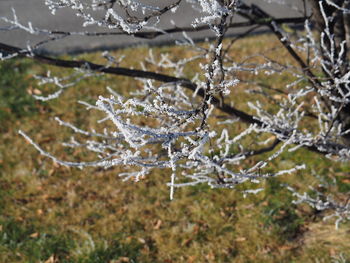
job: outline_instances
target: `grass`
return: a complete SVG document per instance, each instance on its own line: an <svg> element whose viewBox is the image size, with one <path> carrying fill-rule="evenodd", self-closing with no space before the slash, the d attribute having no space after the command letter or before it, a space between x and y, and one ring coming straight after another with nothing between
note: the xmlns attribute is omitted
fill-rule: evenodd
<svg viewBox="0 0 350 263"><path fill-rule="evenodd" d="M303 162L309 166L306 170L295 174L267 180L263 183L265 190L256 195L244 197L241 192L249 185L242 185L236 190L213 190L204 185L177 190L173 201L169 201L168 173L158 169L138 183L121 181L118 175L120 168L107 171L92 168L81 170L58 166L39 154L17 134L18 128L26 131L42 146L62 159L91 158L78 151L64 151L57 144L70 136L69 130L58 126L52 119L56 116L84 127L93 128L98 117L86 111L76 100L95 101L100 94L106 94L105 86L109 85L122 93L128 92L125 88L139 85L130 79L105 75L96 79L85 80L65 92L59 101L52 101L44 104L33 101L29 93L39 88L29 76L33 73L42 73L49 69L56 74L67 74L54 68L40 67L28 61L15 61L0 64L0 99L3 111L1 119L2 127L0 150L0 262L181 262L330 262L341 255L350 260L350 246L349 223L343 224L337 232L332 221L322 222L322 216L307 206L291 204L292 196L280 184L288 183L303 191L310 185L319 184L314 171L328 180L338 179L333 191L348 192L350 187L347 177L349 170L349 164L334 163L320 156L304 150L285 154L268 169L274 170ZM258 36L238 41L233 51L241 56L262 51L276 45L268 36ZM165 47L153 50L157 57L162 52L171 51L174 57L184 57L189 55L182 48ZM147 47L114 52L141 57L147 52ZM243 84L232 91L237 100L243 103L247 101ZM260 80L275 87L289 81L284 75L277 80L265 79ZM83 57L96 61L100 60L97 54L88 54ZM125 61L122 66L138 66L135 61ZM193 64L186 74L191 75L197 66Z"/></svg>
<svg viewBox="0 0 350 263"><path fill-rule="evenodd" d="M38 228L33 225L26 225L27 221L23 224L19 224L19 222L8 217L5 221L4 218L1 222L2 229L0 239L0 244L3 257L4 256L3 260L10 262L15 262L24 257L29 262L38 262L38 260L46 260L52 255L58 255L58 259L64 263L70 249L74 248L74 243L67 236L47 233L38 230Z"/></svg>
<svg viewBox="0 0 350 263"><path fill-rule="evenodd" d="M28 116L37 112L36 103L35 101L29 93L33 90L31 85L32 81L27 73L29 71L30 63L17 60L15 61L6 61L1 63L0 66L1 77L0 80L0 122L4 123L6 119L10 119L12 121L25 116ZM7 128L2 125L0 128L1 132Z"/></svg>

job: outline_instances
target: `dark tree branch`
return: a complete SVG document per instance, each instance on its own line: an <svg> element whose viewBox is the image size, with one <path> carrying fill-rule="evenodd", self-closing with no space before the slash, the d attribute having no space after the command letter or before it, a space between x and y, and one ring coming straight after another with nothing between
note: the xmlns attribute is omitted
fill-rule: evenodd
<svg viewBox="0 0 350 263"><path fill-rule="evenodd" d="M242 154L248 157L262 154L273 150L281 141L279 139L275 139L273 143L269 146L256 150L247 151L244 153Z"/></svg>

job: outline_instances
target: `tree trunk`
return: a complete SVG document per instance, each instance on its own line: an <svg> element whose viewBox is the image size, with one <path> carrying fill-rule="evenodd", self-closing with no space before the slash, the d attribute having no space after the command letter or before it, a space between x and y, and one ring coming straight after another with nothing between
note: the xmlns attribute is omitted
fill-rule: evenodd
<svg viewBox="0 0 350 263"><path fill-rule="evenodd" d="M350 71L349 59L350 55L350 14L339 8L350 10L350 0L329 0L331 1L340 8L330 5L326 1L322 1L322 4L324 13L322 15L322 11L319 0L309 0L312 10L312 20L315 28L318 33L319 41L321 44L321 37L328 51L330 51L332 47L332 41L333 39L334 51L330 56L320 46L322 58L325 62L326 68L324 72L330 83L335 87L335 79L340 78ZM343 131L350 129L350 103L343 105L332 101L333 105L341 109L338 116L338 120L343 124ZM344 83L341 87L344 93L348 93L349 88L350 85ZM348 134L343 136L344 142L348 145L350 145L350 134ZM336 61L339 58L343 63L340 67L336 67L332 61ZM330 40L327 35L325 35L327 29L332 37ZM332 19L327 19L328 23L328 28L323 15ZM340 96L338 91L334 90L334 95ZM341 52L342 46L343 44L344 52Z"/></svg>

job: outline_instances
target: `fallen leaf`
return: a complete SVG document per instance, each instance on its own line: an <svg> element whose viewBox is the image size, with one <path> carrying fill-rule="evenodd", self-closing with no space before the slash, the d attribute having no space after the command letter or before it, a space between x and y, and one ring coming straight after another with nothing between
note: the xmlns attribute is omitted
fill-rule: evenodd
<svg viewBox="0 0 350 263"><path fill-rule="evenodd" d="M282 250L290 250L294 248L295 247L291 246L286 245L284 246L279 247L281 251Z"/></svg>
<svg viewBox="0 0 350 263"><path fill-rule="evenodd" d="M55 169L50 169L48 172L48 176L52 176L55 171Z"/></svg>
<svg viewBox="0 0 350 263"><path fill-rule="evenodd" d="M61 166L55 161L53 161L53 165L55 168L59 168Z"/></svg>
<svg viewBox="0 0 350 263"><path fill-rule="evenodd" d="M215 257L214 253L210 252L212 253L207 254L205 257L208 261L212 261L212 263L215 259Z"/></svg>
<svg viewBox="0 0 350 263"><path fill-rule="evenodd" d="M118 261L116 262L121 263L125 263L130 262L130 259L127 257L122 257L118 258Z"/></svg>
<svg viewBox="0 0 350 263"><path fill-rule="evenodd" d="M242 242L246 241L246 238L244 237L239 237L234 240L237 242Z"/></svg>
<svg viewBox="0 0 350 263"><path fill-rule="evenodd" d="M190 238L185 240L180 244L183 246L188 246L193 239L194 238Z"/></svg>
<svg viewBox="0 0 350 263"><path fill-rule="evenodd" d="M248 205L244 205L243 208L246 209L252 209L256 206L254 204L250 204Z"/></svg>
<svg viewBox="0 0 350 263"><path fill-rule="evenodd" d="M26 90L29 95L33 95L33 90L31 86L28 88L26 89L28 90Z"/></svg>
<svg viewBox="0 0 350 263"><path fill-rule="evenodd" d="M263 254L267 254L271 252L271 248L267 246L266 246L262 249L261 253Z"/></svg>
<svg viewBox="0 0 350 263"><path fill-rule="evenodd" d="M188 263L193 263L195 261L196 257L197 256L192 255L194 256L189 256L188 261Z"/></svg>
<svg viewBox="0 0 350 263"><path fill-rule="evenodd" d="M158 219L155 225L154 224L154 229L157 230L159 229L162 223L162 222L159 218L159 221Z"/></svg>
<svg viewBox="0 0 350 263"><path fill-rule="evenodd" d="M54 255L52 255L49 257L50 258L46 260L45 263L55 263L55 259Z"/></svg>
<svg viewBox="0 0 350 263"><path fill-rule="evenodd" d="M147 243L146 242L143 238L138 238L138 241L143 244Z"/></svg>
<svg viewBox="0 0 350 263"><path fill-rule="evenodd" d="M37 238L39 235L39 233L37 232L33 233L29 236L33 238Z"/></svg>
<svg viewBox="0 0 350 263"><path fill-rule="evenodd" d="M329 251L330 255L334 257L335 255L336 257L337 253L335 249L334 248L330 248Z"/></svg>
<svg viewBox="0 0 350 263"><path fill-rule="evenodd" d="M43 215L43 213L44 213L42 209L39 209L36 211L38 213L36 214L40 216Z"/></svg>
<svg viewBox="0 0 350 263"><path fill-rule="evenodd" d="M278 214L283 215L287 214L286 213L286 211L284 210L280 210L278 213Z"/></svg>
<svg viewBox="0 0 350 263"><path fill-rule="evenodd" d="M42 93L40 90L35 88L34 90L33 88L33 93L37 95L41 95Z"/></svg>

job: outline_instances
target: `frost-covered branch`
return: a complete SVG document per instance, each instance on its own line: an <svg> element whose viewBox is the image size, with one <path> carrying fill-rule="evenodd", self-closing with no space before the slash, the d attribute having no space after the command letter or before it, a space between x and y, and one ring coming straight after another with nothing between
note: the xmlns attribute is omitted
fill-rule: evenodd
<svg viewBox="0 0 350 263"><path fill-rule="evenodd" d="M343 202L335 200L332 196L324 194L311 187L314 197L311 196L305 192L301 194L291 187L288 187L288 191L289 189L297 199L292 203L297 204L306 203L315 209L319 211L329 211L329 214L322 219L327 220L336 217L335 226L337 230L341 222L345 221L350 220L350 200L349 198Z"/></svg>

